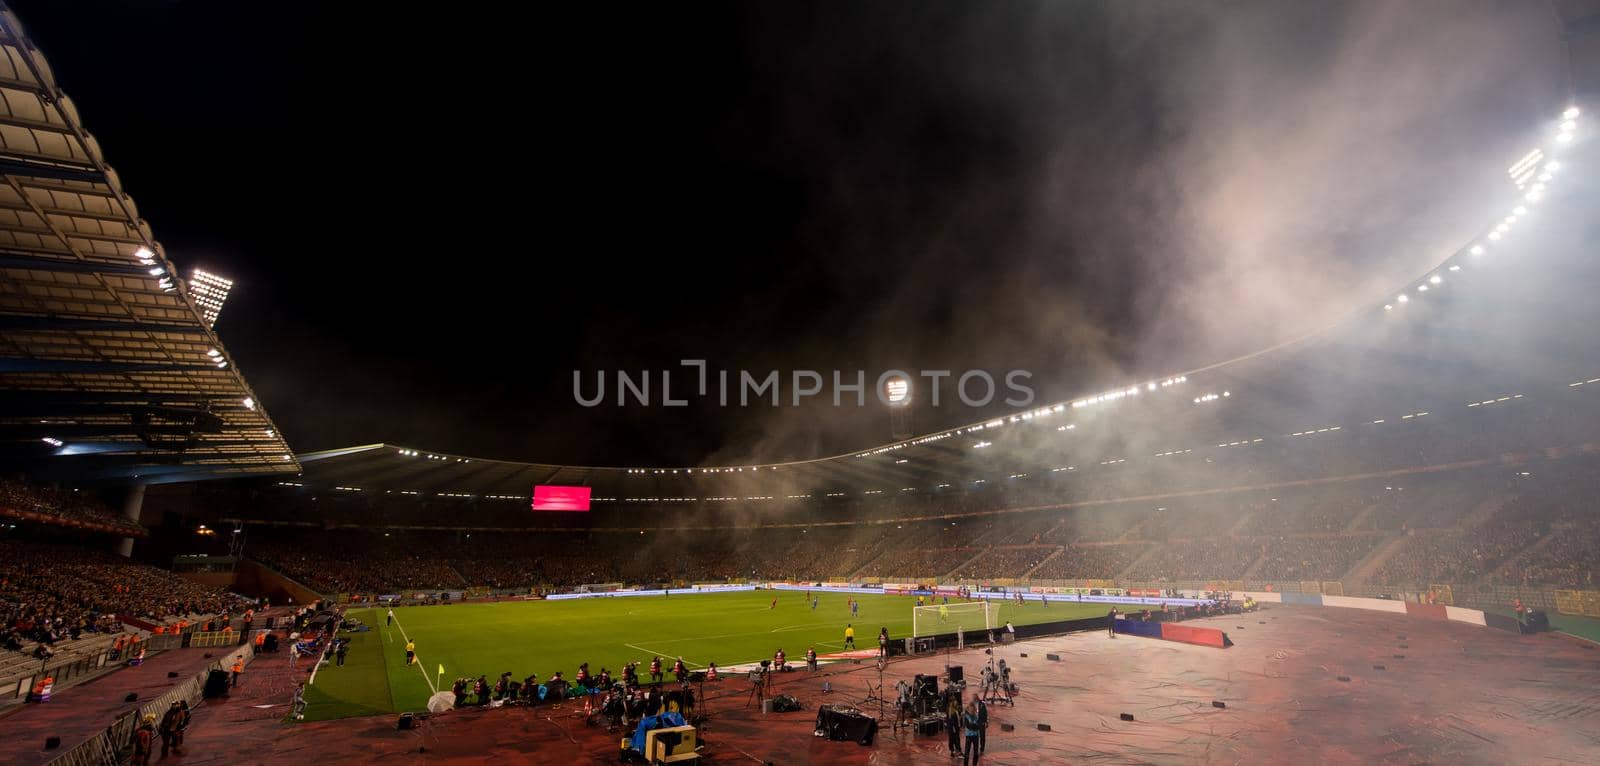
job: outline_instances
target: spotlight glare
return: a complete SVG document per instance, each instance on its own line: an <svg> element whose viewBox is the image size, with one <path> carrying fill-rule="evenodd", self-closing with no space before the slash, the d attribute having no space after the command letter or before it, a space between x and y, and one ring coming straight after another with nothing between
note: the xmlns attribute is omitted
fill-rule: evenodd
<svg viewBox="0 0 1600 766"><path fill-rule="evenodd" d="M1567 108L1562 114L1562 117L1567 120L1573 120L1581 114L1580 110L1575 106Z"/></svg>

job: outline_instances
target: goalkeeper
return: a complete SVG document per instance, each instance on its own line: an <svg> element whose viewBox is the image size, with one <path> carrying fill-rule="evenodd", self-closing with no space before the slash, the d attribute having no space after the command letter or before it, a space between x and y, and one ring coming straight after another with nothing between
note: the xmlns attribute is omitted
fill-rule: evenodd
<svg viewBox="0 0 1600 766"><path fill-rule="evenodd" d="M941 604L939 608L939 615L941 621L946 621L949 614L948 605Z"/></svg>

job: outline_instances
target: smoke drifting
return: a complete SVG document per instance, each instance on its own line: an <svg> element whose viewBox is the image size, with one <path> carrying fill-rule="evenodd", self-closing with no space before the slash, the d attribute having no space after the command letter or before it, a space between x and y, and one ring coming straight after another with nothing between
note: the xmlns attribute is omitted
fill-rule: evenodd
<svg viewBox="0 0 1600 766"><path fill-rule="evenodd" d="M824 175L822 203L806 223L807 245L848 301L823 309L818 336L800 357L819 362L1032 369L1044 402L1230 358L1323 327L1351 309L1368 306L1465 243L1510 197L1502 169L1534 142L1536 125L1563 98L1558 28L1538 4L1424 2L1331 4L1231 3L1012 4L919 9L865 33L801 47L817 82L790 97L779 128ZM837 453L885 439L861 426L859 413L773 412L708 460L709 464ZM922 410L922 431L981 419L985 412ZM851 294L857 280L878 281L869 294Z"/></svg>

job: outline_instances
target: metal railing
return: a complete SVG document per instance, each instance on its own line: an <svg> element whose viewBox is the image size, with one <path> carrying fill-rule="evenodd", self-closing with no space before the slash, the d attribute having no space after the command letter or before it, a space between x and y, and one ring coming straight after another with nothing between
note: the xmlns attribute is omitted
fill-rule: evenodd
<svg viewBox="0 0 1600 766"><path fill-rule="evenodd" d="M123 761L132 749L133 735L142 717L148 715L160 716L176 701L185 700L193 707L200 702L206 679L212 671L224 669L237 657L248 664L254 657L253 645L245 644L221 659L209 663L203 670L150 701L121 715L105 729L47 762L48 766L115 766Z"/></svg>

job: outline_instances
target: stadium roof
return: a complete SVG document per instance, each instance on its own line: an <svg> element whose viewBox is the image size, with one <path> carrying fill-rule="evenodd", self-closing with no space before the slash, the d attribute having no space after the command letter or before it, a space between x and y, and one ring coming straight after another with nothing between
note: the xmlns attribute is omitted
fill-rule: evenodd
<svg viewBox="0 0 1600 766"><path fill-rule="evenodd" d="M76 480L166 482L299 471L298 463L222 343L203 318L185 283L105 160L97 140L84 129L74 104L58 89L49 66L9 10L0 5L0 288L0 426L4 459L40 476Z"/></svg>

